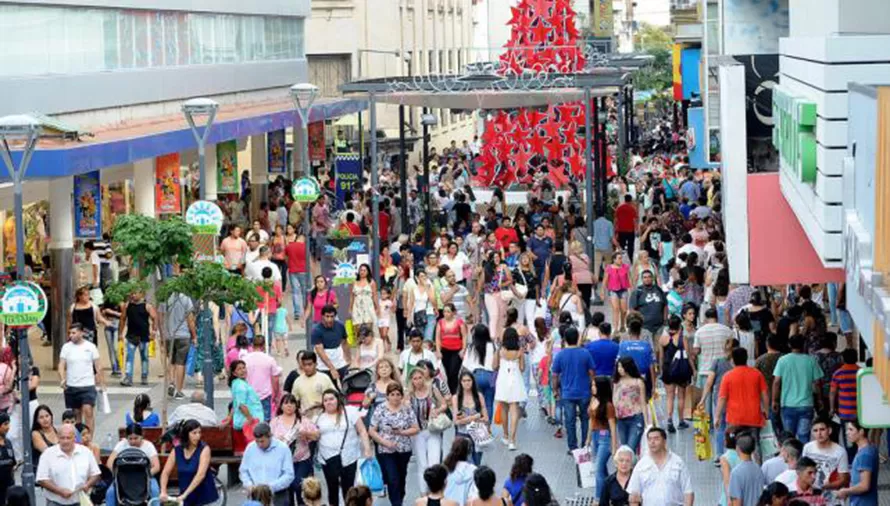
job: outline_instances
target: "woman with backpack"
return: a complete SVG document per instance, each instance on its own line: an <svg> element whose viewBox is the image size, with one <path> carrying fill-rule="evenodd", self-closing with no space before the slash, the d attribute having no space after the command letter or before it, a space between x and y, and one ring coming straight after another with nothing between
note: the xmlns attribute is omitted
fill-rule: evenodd
<svg viewBox="0 0 890 506"><path fill-rule="evenodd" d="M675 398L678 406L679 429L687 429L688 425L683 417L685 406L685 397L686 389L695 375L693 362L687 351L688 347L687 334L684 330L681 319L675 315L670 315L666 330L659 339L657 352L662 369L662 379L666 387L667 427L668 432L672 433L676 432L673 422L673 411Z"/></svg>

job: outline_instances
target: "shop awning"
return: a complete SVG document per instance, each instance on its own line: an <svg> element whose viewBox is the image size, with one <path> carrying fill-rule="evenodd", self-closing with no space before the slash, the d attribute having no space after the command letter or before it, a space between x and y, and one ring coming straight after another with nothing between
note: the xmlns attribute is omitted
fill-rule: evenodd
<svg viewBox="0 0 890 506"><path fill-rule="evenodd" d="M778 284L844 282L844 269L825 268L810 242L797 217L781 192L778 173L771 174L755 174L747 176L748 188L748 200L750 284L757 286Z"/></svg>
<svg viewBox="0 0 890 506"><path fill-rule="evenodd" d="M28 180L53 178L81 174L108 167L197 148L197 144L182 114L175 114L125 122L103 128L91 128L94 135L81 141L50 139L40 141L31 162L26 176ZM213 144L291 127L300 122L289 97L278 100L261 102L221 104L207 143ZM310 122L327 120L354 113L367 108L367 101L351 98L334 98L317 100L311 111ZM9 180L7 171L0 171L0 182ZM13 157L17 163L21 156L20 152L14 152Z"/></svg>

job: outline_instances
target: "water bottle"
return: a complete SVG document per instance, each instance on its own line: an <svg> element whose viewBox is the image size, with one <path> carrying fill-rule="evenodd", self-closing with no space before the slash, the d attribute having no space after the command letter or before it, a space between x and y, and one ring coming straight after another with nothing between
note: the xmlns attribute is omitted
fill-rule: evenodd
<svg viewBox="0 0 890 506"><path fill-rule="evenodd" d="M111 432L107 432L104 442L104 448L110 451L114 450L115 443L114 438Z"/></svg>

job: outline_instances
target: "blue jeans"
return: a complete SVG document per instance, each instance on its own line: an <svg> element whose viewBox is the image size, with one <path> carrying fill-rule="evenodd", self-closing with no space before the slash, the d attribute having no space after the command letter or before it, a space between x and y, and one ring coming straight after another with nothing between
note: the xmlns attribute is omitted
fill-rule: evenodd
<svg viewBox="0 0 890 506"><path fill-rule="evenodd" d="M267 422L271 420L272 397L271 396L264 399L261 399L261 403L265 419L263 419Z"/></svg>
<svg viewBox="0 0 890 506"><path fill-rule="evenodd" d="M133 380L135 354L137 347L127 339L126 346L126 368L125 375L129 380ZM147 380L149 375L149 366L148 347L149 345L146 341L138 344L141 360L141 376L143 380Z"/></svg>
<svg viewBox="0 0 890 506"><path fill-rule="evenodd" d="M531 383L531 368L530 353L525 353L525 368L523 372L522 370L524 389L528 395L530 389ZM527 405L527 401L521 403L521 405L524 409Z"/></svg>
<svg viewBox="0 0 890 506"><path fill-rule="evenodd" d="M106 506L117 506L115 488L113 483L107 490L105 498ZM160 491L158 482L156 478L152 478L150 485L150 499L158 499Z"/></svg>
<svg viewBox="0 0 890 506"><path fill-rule="evenodd" d="M644 418L642 414L638 414L633 416L625 418L618 418L616 422L616 427L618 434L618 441L620 445L626 445L636 452L638 449L644 429Z"/></svg>
<svg viewBox="0 0 890 506"><path fill-rule="evenodd" d="M494 415L495 376L493 372L481 369L477 369L472 373L476 382L478 390L482 394L487 412L490 421L493 421Z"/></svg>
<svg viewBox="0 0 890 506"><path fill-rule="evenodd" d="M608 463L611 456L611 434L609 430L595 430L592 435L591 451L594 461L596 475L595 492L595 497L600 497L603 485L608 476Z"/></svg>
<svg viewBox="0 0 890 506"><path fill-rule="evenodd" d="M411 451L407 452L384 453L378 452L377 457L387 489L388 495L392 506L402 506L406 493L406 483L409 463L411 456Z"/></svg>
<svg viewBox="0 0 890 506"><path fill-rule="evenodd" d="M838 311L836 307L838 295L838 289L839 287L837 283L828 283L827 286L829 302L830 316L830 321L831 325L837 326L839 324Z"/></svg>
<svg viewBox="0 0 890 506"><path fill-rule="evenodd" d="M307 273L288 273L288 280L291 286L293 310L294 319L298 320L302 317L304 309L302 304L307 300L307 296L304 292L305 287L307 286L306 279Z"/></svg>
<svg viewBox="0 0 890 506"><path fill-rule="evenodd" d="M590 401L590 397L581 399L561 399L560 403L564 412L564 424L567 434L567 442L569 450L574 450L578 448L578 443L576 431L576 420L580 416L581 423L581 440L586 442L589 425L589 416L587 410Z"/></svg>
<svg viewBox="0 0 890 506"><path fill-rule="evenodd" d="M119 328L106 326L104 330L106 342L109 351L113 374L120 374L120 365L118 362L118 356L116 342L118 338L118 334Z"/></svg>
<svg viewBox="0 0 890 506"><path fill-rule="evenodd" d="M796 434L797 439L805 444L810 441L810 435L813 418L813 407L781 407L782 422L784 430Z"/></svg>
<svg viewBox="0 0 890 506"><path fill-rule="evenodd" d="M290 490L292 494L291 500L291 504L304 504L301 493L301 486L304 479L314 474L313 463L312 458L308 458L302 461L293 463L294 473L294 480L290 486ZM296 503L293 499L294 495L296 498Z"/></svg>
<svg viewBox="0 0 890 506"><path fill-rule="evenodd" d="M726 449L725 445L726 429L727 427L725 415L726 410L724 410L718 425L712 429L712 445L714 449L715 458L722 456ZM718 399L716 394L712 393L711 396L712 401L711 406L712 408L710 413L713 422L713 417L717 410L717 405Z"/></svg>

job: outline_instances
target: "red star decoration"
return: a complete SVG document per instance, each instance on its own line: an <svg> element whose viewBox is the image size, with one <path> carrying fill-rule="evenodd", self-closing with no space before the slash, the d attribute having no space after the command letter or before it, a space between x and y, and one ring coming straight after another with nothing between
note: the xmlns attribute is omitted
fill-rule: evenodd
<svg viewBox="0 0 890 506"><path fill-rule="evenodd" d="M580 177L584 175L586 171L586 167L584 167L584 162L583 157L576 152L574 152L567 160L570 172L576 177Z"/></svg>
<svg viewBox="0 0 890 506"><path fill-rule="evenodd" d="M542 126L545 132L546 136L552 140L555 139L560 139L560 133L561 123L557 122L554 116L550 115L547 122Z"/></svg>
<svg viewBox="0 0 890 506"><path fill-rule="evenodd" d="M546 144L546 148L548 152L548 156L551 160L556 159L561 159L564 155L564 150L566 146L560 139L556 138L551 140Z"/></svg>
<svg viewBox="0 0 890 506"><path fill-rule="evenodd" d="M539 17L544 17L549 14L549 10L552 5L552 0L532 0L531 3L535 13Z"/></svg>
<svg viewBox="0 0 890 506"><path fill-rule="evenodd" d="M547 139L541 136L539 132L535 129L532 135L528 137L527 142L530 148L530 151L535 154L544 155L544 146L547 140Z"/></svg>
<svg viewBox="0 0 890 506"><path fill-rule="evenodd" d="M534 37L533 38L534 42L540 44L545 44L549 42L548 37L552 29L544 23L543 19L539 19L537 24L531 31Z"/></svg>
<svg viewBox="0 0 890 506"><path fill-rule="evenodd" d="M513 156L511 160L515 162L516 168L522 170L527 170L528 161L532 158L532 154L521 147Z"/></svg>
<svg viewBox="0 0 890 506"><path fill-rule="evenodd" d="M514 27L521 23L521 20L525 17L524 10L519 6L510 6L511 14L511 18L506 24Z"/></svg>

